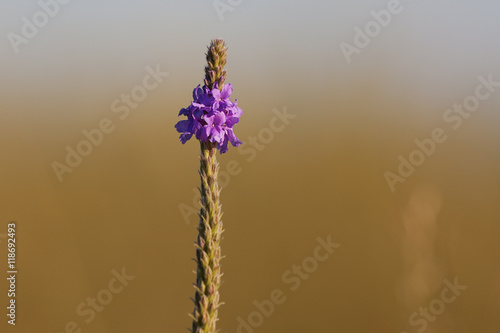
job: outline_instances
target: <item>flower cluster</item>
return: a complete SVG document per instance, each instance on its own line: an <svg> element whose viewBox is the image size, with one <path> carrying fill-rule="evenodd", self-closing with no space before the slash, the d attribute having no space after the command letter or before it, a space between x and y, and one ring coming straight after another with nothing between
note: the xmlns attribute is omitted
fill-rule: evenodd
<svg viewBox="0 0 500 333"><path fill-rule="evenodd" d="M228 84L224 85L221 91L216 83L211 91L206 85L201 88L199 84L193 91L193 102L186 108L181 109L179 115L185 115L189 119L180 121L174 126L180 134L180 140L183 144L189 140L194 133L196 138L202 142L211 142L216 144L221 153L227 152L229 142L235 147L242 143L235 135L233 131L233 127L238 121L243 112L237 105L237 100L233 103L229 98L232 93L232 85Z"/></svg>

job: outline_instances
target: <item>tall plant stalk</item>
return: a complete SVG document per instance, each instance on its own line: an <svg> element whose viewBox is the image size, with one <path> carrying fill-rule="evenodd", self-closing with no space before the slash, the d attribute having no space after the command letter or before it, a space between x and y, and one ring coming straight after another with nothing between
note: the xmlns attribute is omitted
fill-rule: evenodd
<svg viewBox="0 0 500 333"><path fill-rule="evenodd" d="M197 86L193 92L193 102L186 108L181 109L179 115L187 116L186 120L179 121L175 126L180 135L180 141L184 144L194 135L200 142L200 173L201 184L200 188L201 206L199 217L198 236L196 242L196 277L194 303L195 307L192 315L192 333L215 333L218 316L218 310L221 305L219 291L222 276L220 267L221 253L220 245L223 229L221 218L220 190L217 181L219 166L215 155L218 149L221 154L228 151L229 142L235 147L243 144L233 133L233 126L239 122L242 111L237 105L237 101L231 102L232 84L224 84L226 72L224 68L226 61L226 44L220 39L216 39L211 42L206 55L207 63L205 70L204 87Z"/></svg>
<svg viewBox="0 0 500 333"><path fill-rule="evenodd" d="M218 319L218 309L221 304L219 293L221 282L221 270L220 266L221 254L221 243L223 229L222 220L222 210L219 198L221 194L217 180L219 165L216 158L217 142L200 140L200 173L201 184L200 188L201 206L199 217L198 235L196 243L196 261L197 265L194 302L195 306L192 316L193 321L192 328L192 333L216 333L216 323ZM210 96L214 97L213 89L223 90L226 72L224 68L226 61L226 45L222 40L216 39L211 42L206 55L207 63L204 82L207 91L211 91Z"/></svg>

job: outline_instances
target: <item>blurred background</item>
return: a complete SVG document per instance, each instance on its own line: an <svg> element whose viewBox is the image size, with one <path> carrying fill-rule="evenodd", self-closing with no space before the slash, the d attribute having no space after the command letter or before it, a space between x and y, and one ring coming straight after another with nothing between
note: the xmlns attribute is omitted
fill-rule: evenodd
<svg viewBox="0 0 500 333"><path fill-rule="evenodd" d="M500 80L499 3L495 1L227 1L95 1L0 1L0 90L0 248L2 277L7 275L7 223L17 220L17 314L15 327L6 323L7 281L1 283L2 332L181 332L191 326L195 250L199 144L192 140L182 146L174 127L179 109L190 104L192 89L203 81L206 47L212 38L223 38L228 44L227 78L244 113L234 132L245 144L221 156L224 220L222 305L219 324L221 333L282 332L409 333L418 332L497 333L500 326L500 150ZM279 304L266 302L277 289L282 295ZM329 253L321 241L341 244Z"/></svg>

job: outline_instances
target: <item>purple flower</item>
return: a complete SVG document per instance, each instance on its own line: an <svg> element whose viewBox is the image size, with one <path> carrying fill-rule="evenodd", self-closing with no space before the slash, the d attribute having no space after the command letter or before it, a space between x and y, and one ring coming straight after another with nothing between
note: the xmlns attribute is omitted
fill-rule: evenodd
<svg viewBox="0 0 500 333"><path fill-rule="evenodd" d="M234 135L233 126L238 123L239 119L242 114L242 110L237 105L237 99L234 103L229 99L232 92L232 84L226 84L220 91L216 83L211 91L207 86L200 87L199 84L193 91L193 102L186 108L180 110L179 115L187 116L187 120L181 120L174 126L180 134L180 140L184 145L193 135L202 142L211 142L216 144L221 153L227 152L229 141L235 148L243 143Z"/></svg>

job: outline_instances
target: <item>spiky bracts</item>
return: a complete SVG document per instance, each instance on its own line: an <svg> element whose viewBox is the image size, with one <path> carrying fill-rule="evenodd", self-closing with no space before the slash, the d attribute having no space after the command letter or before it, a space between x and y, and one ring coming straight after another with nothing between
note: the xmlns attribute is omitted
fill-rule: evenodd
<svg viewBox="0 0 500 333"><path fill-rule="evenodd" d="M218 319L218 309L221 304L219 294L222 273L220 268L221 252L220 244L223 232L221 204L219 200L220 192L217 180L219 165L216 159L217 146L210 142L200 142L201 151L200 158L200 177L201 181L200 192L201 200L200 219L198 229L199 233L196 244L196 260L197 266L194 302L195 306L192 316L193 320L192 333L216 333L216 323ZM222 89L225 73L224 67L226 60L226 50L225 43L221 40L213 40L207 52L207 61L205 85L212 87L218 81L218 88Z"/></svg>
<svg viewBox="0 0 500 333"><path fill-rule="evenodd" d="M212 333L216 331L216 322L218 319L218 309L221 304L219 300L219 290L221 283L221 272L220 268L221 252L220 244L222 237L223 227L221 219L222 213L219 198L220 192L217 181L217 175L219 170L219 166L216 160L216 147L207 147L207 143L201 143L200 170L201 186L200 190L201 196L201 200L200 221L198 229L199 233L196 245L197 278L195 287L196 291L194 300L195 306L193 317L192 333Z"/></svg>
<svg viewBox="0 0 500 333"><path fill-rule="evenodd" d="M219 90L221 90L224 84L226 73L224 68L226 63L227 49L225 42L221 39L216 39L211 42L206 55L207 64L208 64L205 68L205 85L212 89L214 85L217 81Z"/></svg>

